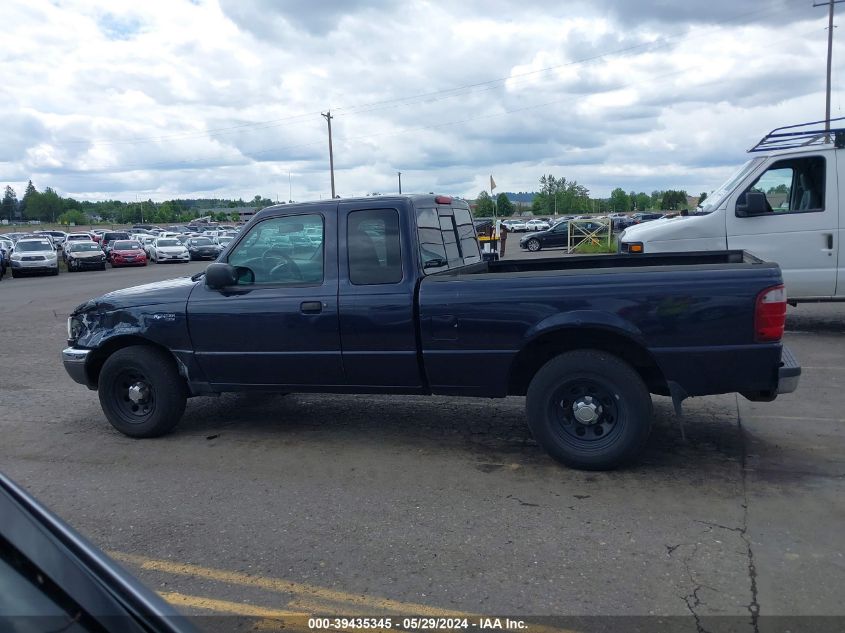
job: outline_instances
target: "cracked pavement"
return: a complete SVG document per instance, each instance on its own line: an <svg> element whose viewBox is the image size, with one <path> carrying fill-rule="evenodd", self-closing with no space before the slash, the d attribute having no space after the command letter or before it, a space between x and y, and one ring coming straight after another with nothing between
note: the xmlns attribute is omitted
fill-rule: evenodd
<svg viewBox="0 0 845 633"><path fill-rule="evenodd" d="M805 368L799 390L772 403L752 403L731 395L687 401L684 442L668 399L655 397L656 424L643 459L636 466L608 474L570 471L549 460L532 440L524 421L522 398L491 401L454 398L329 395L235 395L191 400L184 420L171 436L138 442L114 432L100 413L96 395L71 382L58 361L65 335L64 315L86 298L114 288L196 271L202 264L0 281L0 299L5 317L0 336L5 361L0 365L0 467L103 549L270 576L345 591L469 612L523 615L684 615L684 630L713 630L708 617L734 615L737 630L765 630L766 615L843 615L845 495L845 391L845 306L809 305L790 310L786 340ZM133 569L153 589L268 606L280 606L256 588L222 586L201 578Z"/></svg>

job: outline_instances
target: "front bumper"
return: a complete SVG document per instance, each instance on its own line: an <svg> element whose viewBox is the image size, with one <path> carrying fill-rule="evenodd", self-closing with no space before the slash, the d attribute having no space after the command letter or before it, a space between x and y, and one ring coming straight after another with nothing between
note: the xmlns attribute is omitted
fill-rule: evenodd
<svg viewBox="0 0 845 633"><path fill-rule="evenodd" d="M801 367L789 348L783 345L780 366L778 372L778 384L777 393L782 394L794 392L798 386L801 374Z"/></svg>
<svg viewBox="0 0 845 633"><path fill-rule="evenodd" d="M54 260L22 261L21 260L11 260L11 266L13 270L31 272L43 272L56 270L58 267L58 262Z"/></svg>
<svg viewBox="0 0 845 633"><path fill-rule="evenodd" d="M121 258L117 258L113 257L111 262L113 267L126 266L144 266L147 262L147 258L136 258L132 260L128 260Z"/></svg>
<svg viewBox="0 0 845 633"><path fill-rule="evenodd" d="M105 257L93 257L91 258L78 258L68 259L67 262L69 266L72 264L79 268L98 268L103 266L106 262Z"/></svg>
<svg viewBox="0 0 845 633"><path fill-rule="evenodd" d="M91 350L69 347L62 350L62 361L65 369L69 376L76 382L91 388L86 371L86 360Z"/></svg>

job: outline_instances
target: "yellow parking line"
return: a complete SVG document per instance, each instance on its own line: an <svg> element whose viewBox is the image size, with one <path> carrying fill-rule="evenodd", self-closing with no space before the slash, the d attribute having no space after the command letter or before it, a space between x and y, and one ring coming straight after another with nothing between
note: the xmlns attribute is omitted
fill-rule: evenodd
<svg viewBox="0 0 845 633"><path fill-rule="evenodd" d="M274 609L252 605L183 594L176 592L159 592L159 595L172 605L243 616L267 618L302 617L307 615L300 612L293 612Z"/></svg>
<svg viewBox="0 0 845 633"><path fill-rule="evenodd" d="M252 587L293 596L286 606L300 610L288 611L196 596L190 596L175 592L163 592L159 594L171 604L235 615L264 618L258 629L286 628L290 631L305 630L307 618L315 613L335 613L345 615L373 615L387 612L398 615L405 615L456 618L466 618L477 622L482 616L473 614L381 598L349 593L281 579L205 567L198 565L150 558L145 556L112 551L107 553L114 559L147 570L205 579L226 584ZM531 633L576 633L571 630L534 624L529 620L526 624ZM281 618L287 618L287 622L277 622Z"/></svg>
<svg viewBox="0 0 845 633"><path fill-rule="evenodd" d="M228 584L260 588L274 592L292 594L298 597L307 597L350 605L367 607L377 612L389 612L438 617L467 617L471 615L419 604L408 603L387 599L343 592L292 581L269 577L256 576L244 573L210 568L197 565L149 558L144 556L119 552L108 552L116 560L131 564L145 570L157 571L177 575L197 577Z"/></svg>

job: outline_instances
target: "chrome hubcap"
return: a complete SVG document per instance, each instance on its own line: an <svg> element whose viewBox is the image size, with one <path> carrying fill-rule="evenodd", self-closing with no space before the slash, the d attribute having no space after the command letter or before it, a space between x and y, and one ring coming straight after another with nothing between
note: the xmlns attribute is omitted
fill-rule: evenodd
<svg viewBox="0 0 845 633"><path fill-rule="evenodd" d="M143 382L135 382L128 389L128 397L131 402L135 404L143 404L148 400L150 392L149 386Z"/></svg>
<svg viewBox="0 0 845 633"><path fill-rule="evenodd" d="M602 411L601 405L591 395L586 395L574 401L572 405L572 410L575 417L579 422L585 425L591 425L596 423L601 415Z"/></svg>

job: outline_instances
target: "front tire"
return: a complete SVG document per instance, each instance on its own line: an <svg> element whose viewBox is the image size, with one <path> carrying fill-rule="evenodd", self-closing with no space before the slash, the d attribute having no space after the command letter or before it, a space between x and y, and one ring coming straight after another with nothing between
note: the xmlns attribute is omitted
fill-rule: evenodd
<svg viewBox="0 0 845 633"><path fill-rule="evenodd" d="M532 252L537 252L541 250L541 245L538 239L532 239L528 241L527 246L528 250Z"/></svg>
<svg viewBox="0 0 845 633"><path fill-rule="evenodd" d="M553 358L538 371L529 385L526 402L528 424L536 441L555 459L570 467L587 470L610 470L629 462L640 453L650 433L653 412L649 391L639 374L628 364L614 355L598 350L576 350Z"/></svg>
<svg viewBox="0 0 845 633"><path fill-rule="evenodd" d="M146 438L164 435L173 429L181 418L186 405L187 389L184 379L180 376L172 357L160 350L141 344L120 349L112 354L105 362L100 373L98 391L101 406L109 422L120 432L133 438Z"/></svg>

